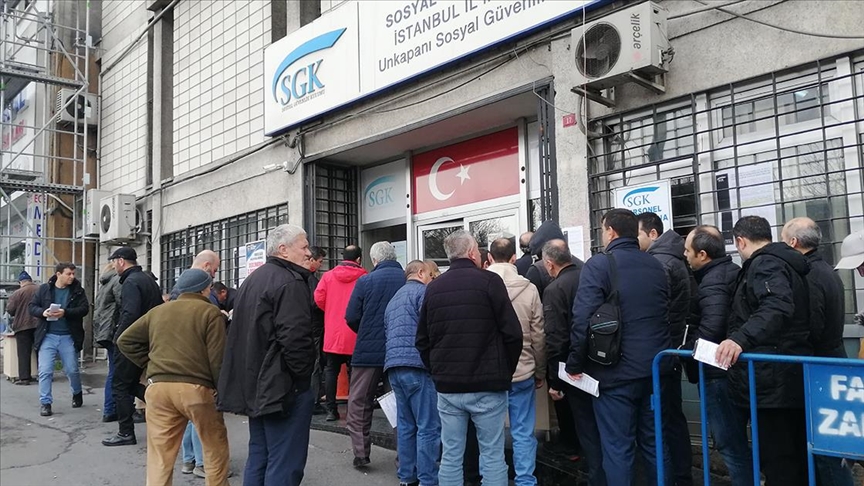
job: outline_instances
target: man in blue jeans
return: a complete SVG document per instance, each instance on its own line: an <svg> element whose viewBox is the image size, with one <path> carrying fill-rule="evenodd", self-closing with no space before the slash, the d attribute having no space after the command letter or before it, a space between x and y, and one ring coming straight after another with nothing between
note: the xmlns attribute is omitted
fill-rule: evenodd
<svg viewBox="0 0 864 486"><path fill-rule="evenodd" d="M715 343L723 341L727 336L730 307L735 284L741 268L726 254L724 238L715 226L699 226L688 235L685 242L685 255L698 284L697 305L692 306L688 347L692 349L693 343L699 338ZM710 366L704 366L705 394L701 399L705 405L708 422L716 447L727 467L733 486L753 486L751 457L746 429L747 416L741 418L741 412L732 402L729 393L727 372Z"/></svg>
<svg viewBox="0 0 864 486"><path fill-rule="evenodd" d="M574 306L569 355L565 369L572 379L580 379L585 372L599 381L600 392L593 402L601 443L603 467L608 485L631 486L637 442L646 464L646 485L656 485L656 460L654 418L651 405L652 385L652 362L657 353L670 346L668 319L669 292L666 274L660 262L649 254L640 251L638 240L638 221L630 210L613 209L602 217L602 239L606 251L589 259L582 270ZM589 339L592 317L607 302L617 305L621 356L617 363L604 365L599 351L610 351L605 348L590 355ZM609 299L616 292L619 299Z"/></svg>
<svg viewBox="0 0 864 486"><path fill-rule="evenodd" d="M538 483L534 473L536 462L537 440L534 434L536 414L535 388L542 388L546 371L545 339L543 309L537 288L526 278L519 275L516 265L516 250L514 241L507 238L499 238L490 244L490 256L492 263L487 270L500 276L504 282L511 302L520 322L523 338L522 350L517 368L512 378L511 388L508 393L508 407L513 445L513 462L516 475L515 480L516 486L534 486Z"/></svg>
<svg viewBox="0 0 864 486"><path fill-rule="evenodd" d="M52 387L55 358L59 355L72 390L72 408L80 408L83 403L82 391L77 358L82 347L84 338L83 319L89 311L89 303L83 288L75 276L76 266L71 263L59 263L55 269L55 274L47 283L42 285L34 296L29 307L30 316L41 318L35 334L34 346L38 353L39 388L41 408L40 416L52 416Z"/></svg>
<svg viewBox="0 0 864 486"><path fill-rule="evenodd" d="M397 450L399 459L397 473L401 486L434 486L438 484L438 464L441 426L437 411L437 395L430 375L425 367L415 346L417 324L427 284L432 280L430 271L422 261L414 260L405 267L406 283L393 297L387 305L384 316L385 346L385 359L384 370L387 374L397 402Z"/></svg>
<svg viewBox="0 0 864 486"><path fill-rule="evenodd" d="M469 418L475 424L480 451L480 468L484 486L504 486L508 485L507 468L504 458L504 421L507 408L507 394L522 351L522 330L502 279L494 273L481 270L480 254L477 243L471 234L460 229L444 239L444 247L450 262L450 269L428 285L418 324L416 344L425 367L430 370L438 395L438 411L441 422L442 454L439 478L440 486L461 486L463 482L463 457Z"/></svg>

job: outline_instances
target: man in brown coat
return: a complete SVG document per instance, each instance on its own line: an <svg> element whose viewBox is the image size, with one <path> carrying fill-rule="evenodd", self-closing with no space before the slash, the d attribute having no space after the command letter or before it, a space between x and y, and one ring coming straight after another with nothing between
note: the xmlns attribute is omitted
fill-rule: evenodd
<svg viewBox="0 0 864 486"><path fill-rule="evenodd" d="M18 376L13 384L20 385L31 385L32 372L31 367L31 358L33 350L35 330L39 322L38 318L31 316L28 311L28 307L39 286L33 282L31 277L26 271L22 271L18 278L20 288L12 294L7 305L7 312L14 318L11 327L14 332L17 345L18 369Z"/></svg>

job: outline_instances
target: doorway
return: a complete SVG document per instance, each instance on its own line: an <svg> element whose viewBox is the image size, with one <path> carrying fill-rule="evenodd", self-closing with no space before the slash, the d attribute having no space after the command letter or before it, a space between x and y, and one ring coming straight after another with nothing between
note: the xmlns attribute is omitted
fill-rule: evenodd
<svg viewBox="0 0 864 486"><path fill-rule="evenodd" d="M441 222L417 225L418 254L421 260L433 260L443 273L450 266L444 247L444 239L457 230L465 230L471 233L477 241L480 248L487 248L494 240L502 237L515 239L519 233L517 208L493 213L488 213Z"/></svg>

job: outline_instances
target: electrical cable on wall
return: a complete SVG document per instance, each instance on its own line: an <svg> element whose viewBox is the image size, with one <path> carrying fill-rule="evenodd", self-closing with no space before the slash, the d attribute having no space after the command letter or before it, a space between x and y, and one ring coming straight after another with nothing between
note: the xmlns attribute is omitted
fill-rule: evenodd
<svg viewBox="0 0 864 486"><path fill-rule="evenodd" d="M813 32L809 32L781 26L752 18L723 8L718 6L712 6L701 0L694 0L703 5L708 6L716 10L736 17L745 20L785 32L808 36L835 39L857 40L864 39L864 35L854 35L828 34Z"/></svg>

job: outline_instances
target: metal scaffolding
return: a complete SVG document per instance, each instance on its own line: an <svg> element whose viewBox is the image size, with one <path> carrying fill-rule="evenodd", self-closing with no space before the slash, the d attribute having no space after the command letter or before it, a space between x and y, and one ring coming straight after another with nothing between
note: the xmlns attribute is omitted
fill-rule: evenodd
<svg viewBox="0 0 864 486"><path fill-rule="evenodd" d="M55 0L0 0L0 84L0 106L3 110L2 124L3 146L0 152L0 219L4 220L0 227L0 288L10 289L18 286L11 274L19 267L42 269L46 282L58 260L54 244L69 245L71 260L80 268L78 278L85 283L86 242L83 231L78 232L79 220L86 186L91 182L88 170L88 152L93 139L85 122L92 108L86 108L90 82L92 38L90 34L90 0L59 1ZM56 210L71 213L71 229L59 231L48 224L49 202ZM32 110L34 123L14 119L16 114L26 109ZM24 265L19 260L22 242L25 246ZM61 197L71 195L76 199L71 205ZM34 261L33 254L42 249L42 258ZM33 98L19 97L26 88ZM73 116L62 116L71 105ZM59 89L66 89L64 98L58 98ZM21 219L12 228L15 217ZM31 208L42 205L37 212Z"/></svg>

